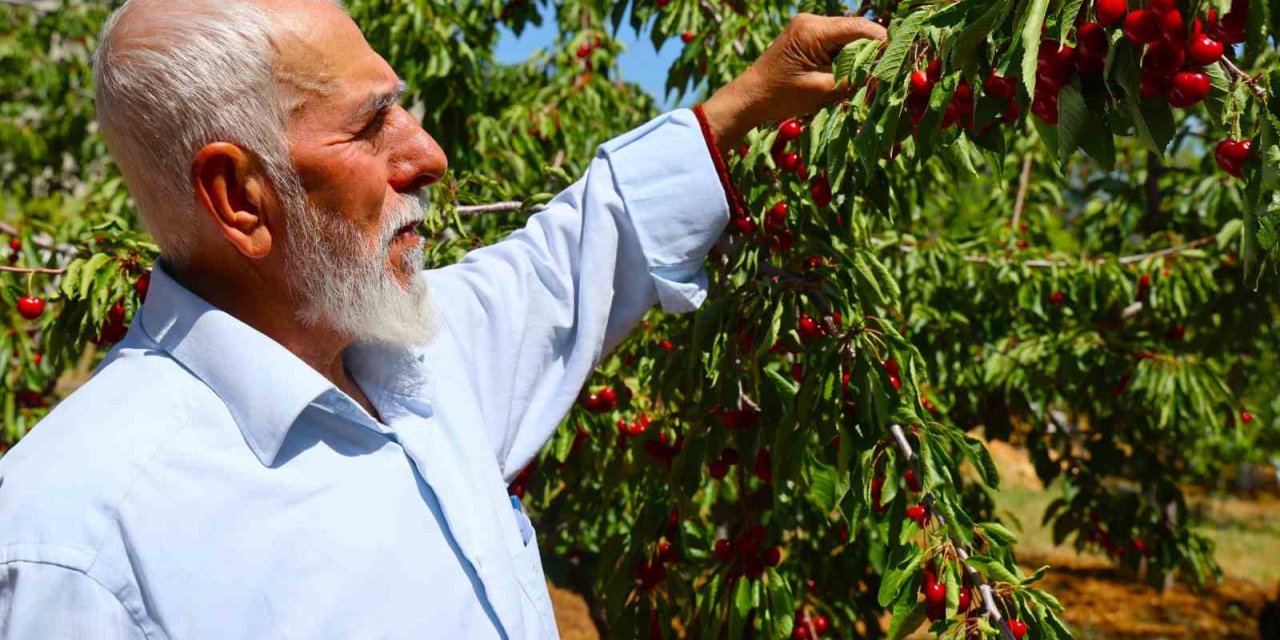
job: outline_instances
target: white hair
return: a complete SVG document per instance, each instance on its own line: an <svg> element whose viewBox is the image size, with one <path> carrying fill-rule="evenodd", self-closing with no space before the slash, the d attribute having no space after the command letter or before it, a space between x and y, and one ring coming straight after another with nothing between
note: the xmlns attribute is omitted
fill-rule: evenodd
<svg viewBox="0 0 1280 640"><path fill-rule="evenodd" d="M301 186L289 157L286 124L293 100L279 81L273 23L254 0L130 0L108 18L102 29L94 59L95 100L98 120L107 145L125 177L143 221L169 261L181 265L192 250L197 203L190 173L193 157L200 148L212 142L230 142L255 155L278 194L286 201L300 198Z"/></svg>

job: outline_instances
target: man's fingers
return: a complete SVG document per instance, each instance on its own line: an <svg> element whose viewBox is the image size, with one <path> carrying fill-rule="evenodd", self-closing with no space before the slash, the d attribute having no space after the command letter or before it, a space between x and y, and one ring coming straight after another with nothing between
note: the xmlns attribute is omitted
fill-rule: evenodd
<svg viewBox="0 0 1280 640"><path fill-rule="evenodd" d="M861 17L828 17L827 16L807 16L806 21L810 22L814 35L825 51L833 55L838 52L849 42L862 39L873 39L882 40L887 38L887 30L879 24Z"/></svg>

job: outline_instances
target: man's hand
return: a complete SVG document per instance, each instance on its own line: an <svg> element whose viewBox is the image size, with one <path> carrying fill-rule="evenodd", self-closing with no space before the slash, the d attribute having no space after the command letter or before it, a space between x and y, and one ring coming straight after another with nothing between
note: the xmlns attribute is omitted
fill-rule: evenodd
<svg viewBox="0 0 1280 640"><path fill-rule="evenodd" d="M825 17L802 13L795 16L783 32L748 70L715 93L702 107L720 150L727 153L752 128L765 122L783 119L814 111L822 105L848 95L849 87L837 88L830 68L834 57L847 43L862 39L884 39L887 31L878 24L860 17Z"/></svg>

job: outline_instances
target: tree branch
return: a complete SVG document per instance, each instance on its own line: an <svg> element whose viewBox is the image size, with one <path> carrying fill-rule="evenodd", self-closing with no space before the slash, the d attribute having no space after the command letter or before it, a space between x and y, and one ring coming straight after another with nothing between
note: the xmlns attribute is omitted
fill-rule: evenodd
<svg viewBox="0 0 1280 640"><path fill-rule="evenodd" d="M458 214L462 216L473 216L491 213L506 213L524 211L526 208L521 201L501 201L492 203L473 205L461 205L456 207ZM545 209L545 205L538 204L530 206L526 210L531 212L537 212Z"/></svg>
<svg viewBox="0 0 1280 640"><path fill-rule="evenodd" d="M986 612L986 616L998 626L1003 640L1015 640L1007 620L1002 616L996 604L994 592L983 576L967 563L968 555L967 551L952 539L952 544L960 560L965 572L978 587ZM899 424L890 424L890 431L896 441L901 452L919 479L925 477L919 468L919 460ZM945 520L935 507L936 501L932 494L926 494L923 499L940 526L945 526Z"/></svg>
<svg viewBox="0 0 1280 640"><path fill-rule="evenodd" d="M1216 242L1216 236L1207 236L1181 244L1150 252L1123 256L1116 259L1118 263L1124 265L1141 262L1148 259L1162 257L1180 253ZM1048 268L1073 266L1074 262L1063 260L1032 259L1021 262L1022 266L1034 268ZM986 264L992 263L993 259L989 256L975 255L965 255L962 260L969 263ZM1111 258L1093 258L1080 261L1083 263L1104 264ZM905 245L899 248L904 251L911 251L915 248Z"/></svg>
<svg viewBox="0 0 1280 640"><path fill-rule="evenodd" d="M1018 189L1016 195L1013 216L1011 224L1013 232L1016 236L1019 232L1020 226L1020 220L1025 203L1026 194L1028 189L1033 159L1031 154L1027 154L1023 161Z"/></svg>
<svg viewBox="0 0 1280 640"><path fill-rule="evenodd" d="M29 8L41 12L51 12L57 9L57 3L53 0L0 0L0 4Z"/></svg>
<svg viewBox="0 0 1280 640"><path fill-rule="evenodd" d="M17 267L0 265L0 272L25 273L56 275L63 273L66 269L60 268Z"/></svg>
<svg viewBox="0 0 1280 640"><path fill-rule="evenodd" d="M1228 58L1224 55L1220 60L1220 64L1231 76L1244 82L1257 96L1261 100L1265 103L1267 98L1265 89L1258 85L1256 79L1246 74Z"/></svg>

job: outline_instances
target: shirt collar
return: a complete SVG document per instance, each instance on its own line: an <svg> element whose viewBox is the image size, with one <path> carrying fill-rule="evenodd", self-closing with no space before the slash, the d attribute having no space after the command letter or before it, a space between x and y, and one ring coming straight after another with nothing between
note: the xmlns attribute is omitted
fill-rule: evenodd
<svg viewBox="0 0 1280 640"><path fill-rule="evenodd" d="M156 343L213 390L227 406L250 447L263 465L271 466L290 428L306 407L327 391L337 389L334 385L280 344L229 314L211 305L178 283L157 263L152 272L147 298L140 311L143 328Z"/></svg>

